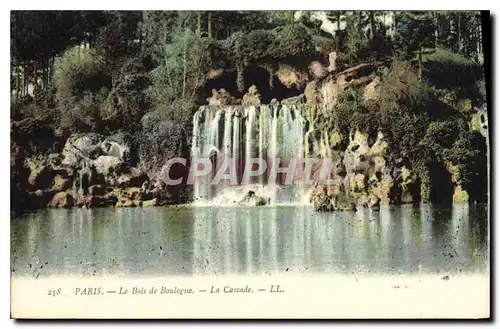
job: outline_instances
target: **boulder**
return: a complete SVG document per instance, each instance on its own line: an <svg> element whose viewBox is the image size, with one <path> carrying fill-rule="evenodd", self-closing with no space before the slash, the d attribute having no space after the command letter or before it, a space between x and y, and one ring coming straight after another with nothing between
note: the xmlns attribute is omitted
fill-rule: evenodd
<svg viewBox="0 0 500 329"><path fill-rule="evenodd" d="M66 142L62 154L64 157L62 164L73 166L78 166L82 158L83 159L95 159L103 153L101 145L103 138L101 135L93 133L87 133L85 134L79 133L70 136Z"/></svg>
<svg viewBox="0 0 500 329"><path fill-rule="evenodd" d="M130 156L130 142L129 142L126 134L117 134L106 137L99 134L91 133L82 134L78 133L70 136L66 142L61 157L65 158L61 162L62 165L73 167L81 167L94 164L101 156L105 156L106 158L100 159L97 165L101 166L110 161L128 161ZM112 158L115 158L119 160L109 160Z"/></svg>
<svg viewBox="0 0 500 329"><path fill-rule="evenodd" d="M242 105L260 105L261 103L261 96L256 86L254 85L253 85L249 87L248 93L246 93L243 97L242 101Z"/></svg>
<svg viewBox="0 0 500 329"><path fill-rule="evenodd" d="M121 133L117 133L112 135L105 138L101 144L101 148L104 155L115 157L119 159L124 162L130 161L130 151L131 137L127 134Z"/></svg>
<svg viewBox="0 0 500 329"><path fill-rule="evenodd" d="M138 187L128 187L130 188L125 188L118 190L117 197L118 195L118 201L124 202L129 200L133 200L140 201L141 189Z"/></svg>
<svg viewBox="0 0 500 329"><path fill-rule="evenodd" d="M207 100L209 105L214 105L218 106L223 105L233 105L238 103L238 101L228 92L224 89L223 88L218 91L216 89L212 89L212 95L209 99L208 97Z"/></svg>
<svg viewBox="0 0 500 329"><path fill-rule="evenodd" d="M94 162L94 163L97 173L102 174L105 176L107 176L114 173L119 173L121 167L123 163L121 159L118 157L113 156L109 155L102 155L97 158Z"/></svg>
<svg viewBox="0 0 500 329"><path fill-rule="evenodd" d="M111 194L108 194L103 196L95 195L92 196L89 201L90 205L90 207L101 207L114 206L117 202L117 197Z"/></svg>
<svg viewBox="0 0 500 329"><path fill-rule="evenodd" d="M101 207L114 206L117 202L117 197L113 194L107 194L105 195L93 195L79 196L76 198L75 205L77 207L83 207L94 208Z"/></svg>
<svg viewBox="0 0 500 329"><path fill-rule="evenodd" d="M55 208L68 208L73 206L74 200L73 196L69 193L64 191L63 192L59 192L54 195L49 205L50 207Z"/></svg>
<svg viewBox="0 0 500 329"><path fill-rule="evenodd" d="M288 65L281 65L276 75L281 83L288 88L299 88L306 81L307 77L306 72L301 72L294 68Z"/></svg>
<svg viewBox="0 0 500 329"><path fill-rule="evenodd" d="M70 178L66 178L59 174L57 174L54 178L52 183L51 190L56 192L63 191L64 191L72 187L72 179Z"/></svg>
<svg viewBox="0 0 500 329"><path fill-rule="evenodd" d="M153 199L149 200L143 201L140 202L140 206L145 207L153 207L158 205L157 199Z"/></svg>
<svg viewBox="0 0 500 329"><path fill-rule="evenodd" d="M364 94L363 96L365 101L374 100L375 100L379 99L380 95L380 79L377 75L369 84L365 86L364 90Z"/></svg>
<svg viewBox="0 0 500 329"><path fill-rule="evenodd" d="M313 205L314 209L318 211L331 211L334 209L333 208L330 201L330 197L328 194L327 187L323 185L318 185L313 187L311 194L310 201Z"/></svg>
<svg viewBox="0 0 500 329"><path fill-rule="evenodd" d="M165 182L161 180L153 181L147 180L142 183L140 194L140 200L149 200L154 199L158 200L158 203L162 203L166 200L171 198L170 194L167 190L167 186Z"/></svg>
<svg viewBox="0 0 500 329"><path fill-rule="evenodd" d="M315 188L311 197L311 201L315 210L323 212L338 211L357 211L356 205L352 200L344 195L340 194L336 195L330 195L327 190L326 186L320 185Z"/></svg>
<svg viewBox="0 0 500 329"><path fill-rule="evenodd" d="M372 194L373 195L370 195L365 205L367 207L373 210L379 210L380 208L381 199L377 196Z"/></svg>
<svg viewBox="0 0 500 329"><path fill-rule="evenodd" d="M312 76L317 80L320 80L324 78L328 75L329 71L328 70L321 62L317 61L313 61L309 66L309 71Z"/></svg>

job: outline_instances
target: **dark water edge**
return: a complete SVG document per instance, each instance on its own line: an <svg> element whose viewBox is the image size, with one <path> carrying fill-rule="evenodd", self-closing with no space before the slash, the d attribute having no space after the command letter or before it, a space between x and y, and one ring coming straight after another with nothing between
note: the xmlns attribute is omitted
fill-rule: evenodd
<svg viewBox="0 0 500 329"><path fill-rule="evenodd" d="M11 276L36 277L67 275L86 277L106 275L122 276L233 274L268 274L285 272L296 273L380 274L384 275L484 273L489 270L488 222L487 205L454 204L452 208L426 204L418 207L407 205L383 208L378 212L370 211L322 213L316 212L310 207L295 206L275 207L176 207L73 209L47 209L22 214L11 219Z"/></svg>

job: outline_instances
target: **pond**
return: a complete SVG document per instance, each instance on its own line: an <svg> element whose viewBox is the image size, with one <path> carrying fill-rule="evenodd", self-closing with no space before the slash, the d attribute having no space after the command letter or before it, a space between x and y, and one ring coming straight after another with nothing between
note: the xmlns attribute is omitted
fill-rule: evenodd
<svg viewBox="0 0 500 329"><path fill-rule="evenodd" d="M198 207L192 206L140 208L60 209L47 209L25 214L11 219L11 275L16 276L42 277L53 275L91 276L112 275L123 277L134 277L144 275L178 275L269 274L282 272L358 274L367 273L394 274L448 274L489 271L487 206L462 204L457 204L447 208L430 205L413 206L407 205L382 208L379 212L364 209L353 212L320 213L307 206L253 207Z"/></svg>

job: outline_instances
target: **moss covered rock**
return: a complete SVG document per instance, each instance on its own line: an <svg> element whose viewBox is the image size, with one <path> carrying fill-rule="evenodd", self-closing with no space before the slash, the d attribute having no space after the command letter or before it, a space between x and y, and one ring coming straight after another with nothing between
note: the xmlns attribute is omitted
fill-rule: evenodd
<svg viewBox="0 0 500 329"><path fill-rule="evenodd" d="M68 208L72 207L74 203L74 199L72 195L70 193L63 191L64 192L59 192L55 194L50 203L49 206L53 208Z"/></svg>

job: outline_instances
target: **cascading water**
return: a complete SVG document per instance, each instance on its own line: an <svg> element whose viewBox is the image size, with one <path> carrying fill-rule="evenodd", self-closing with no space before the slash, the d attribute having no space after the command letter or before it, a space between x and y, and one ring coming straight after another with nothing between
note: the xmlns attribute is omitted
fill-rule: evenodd
<svg viewBox="0 0 500 329"><path fill-rule="evenodd" d="M212 169L210 173L194 180L194 201L200 203L209 202L213 204L236 204L244 198L250 191L254 191L256 195L266 198L272 203L296 203L303 201L303 185L286 182L287 174L277 174L275 179L271 173L274 166L281 168L288 168L293 167L293 178L299 178L303 169L301 162L304 157L304 127L305 121L300 112L300 107L293 105L261 105L259 106L202 106L195 114L193 120L193 130L192 159L201 158L210 158L212 165ZM262 159L267 163L267 169L263 174L248 178L246 182L242 179L246 167L256 169L252 164L256 161L251 159ZM229 179L223 180L219 183L211 184L219 169L226 168L225 161L230 162L237 184ZM275 162L278 157L280 162Z"/></svg>

